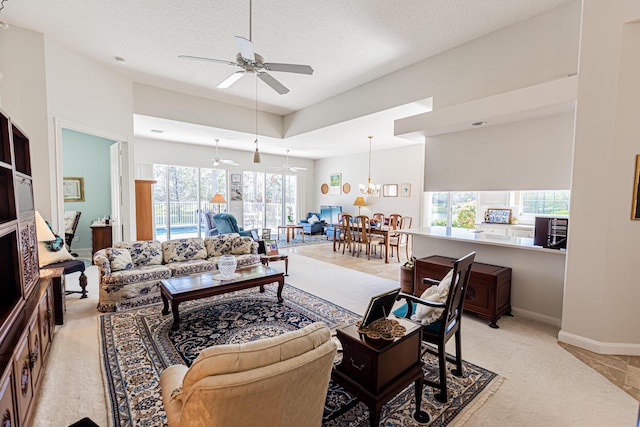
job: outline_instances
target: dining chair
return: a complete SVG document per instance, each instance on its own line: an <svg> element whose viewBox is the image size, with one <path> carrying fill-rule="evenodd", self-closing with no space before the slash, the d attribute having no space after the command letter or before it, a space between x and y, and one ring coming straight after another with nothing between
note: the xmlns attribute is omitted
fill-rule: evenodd
<svg viewBox="0 0 640 427"><path fill-rule="evenodd" d="M380 226L384 226L385 224L385 215L382 213L374 213L372 217L376 224L380 224Z"/></svg>
<svg viewBox="0 0 640 427"><path fill-rule="evenodd" d="M402 215L398 214L390 214L389 217L389 223L388 225L390 230L396 230L399 226L400 221L402 217Z"/></svg>
<svg viewBox="0 0 640 427"><path fill-rule="evenodd" d="M409 241L411 236L407 234L403 233L399 233L392 237L389 237L390 240L389 244L391 252L391 256L393 256L394 248L396 249L396 253L398 261L400 263L399 250L400 246L405 246L407 259L409 259ZM400 224L397 229L403 230L411 228L412 222L412 217L407 216L403 216L400 220Z"/></svg>
<svg viewBox="0 0 640 427"><path fill-rule="evenodd" d="M354 231L355 240L354 245L357 245L358 258L360 256L361 246L364 245L366 253L368 259L370 259L371 253L372 236L371 231L371 226L369 217L364 215L356 217L356 222L359 226ZM354 246L354 255L356 250Z"/></svg>
<svg viewBox="0 0 640 427"><path fill-rule="evenodd" d="M353 249L353 217L349 214L342 213L341 221L342 229L338 241L338 250L341 243L343 245L342 250L343 255L347 246L349 247L349 251Z"/></svg>

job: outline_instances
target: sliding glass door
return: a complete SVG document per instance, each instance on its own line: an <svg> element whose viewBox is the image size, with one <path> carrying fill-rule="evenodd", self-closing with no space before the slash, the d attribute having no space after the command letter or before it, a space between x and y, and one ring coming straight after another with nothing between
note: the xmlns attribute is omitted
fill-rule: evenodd
<svg viewBox="0 0 640 427"><path fill-rule="evenodd" d="M277 226L285 224L291 216L291 221L295 221L297 182L297 176L246 171L243 174L243 227L248 228L266 228L271 229L273 234L277 232Z"/></svg>

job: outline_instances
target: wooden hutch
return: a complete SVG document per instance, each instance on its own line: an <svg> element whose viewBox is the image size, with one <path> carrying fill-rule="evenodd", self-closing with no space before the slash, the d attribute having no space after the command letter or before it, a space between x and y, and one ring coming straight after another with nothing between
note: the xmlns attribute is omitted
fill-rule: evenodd
<svg viewBox="0 0 640 427"><path fill-rule="evenodd" d="M48 354L54 331L53 296L50 278L40 279L35 222L31 170L29 139L4 112L0 111L0 420L0 425L21 426L31 425L35 404L35 396L44 376L44 363Z"/></svg>

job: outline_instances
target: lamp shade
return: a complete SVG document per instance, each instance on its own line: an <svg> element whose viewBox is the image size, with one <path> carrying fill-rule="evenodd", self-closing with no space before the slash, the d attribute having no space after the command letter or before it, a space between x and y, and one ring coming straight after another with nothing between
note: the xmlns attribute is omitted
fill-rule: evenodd
<svg viewBox="0 0 640 427"><path fill-rule="evenodd" d="M51 241L56 240L56 238L52 231L49 228L45 221L39 213L38 211L35 211L35 220L37 241Z"/></svg>
<svg viewBox="0 0 640 427"><path fill-rule="evenodd" d="M210 201L210 203L216 203L220 204L222 203L226 203L225 197L220 194L221 193L216 193L212 198Z"/></svg>
<svg viewBox="0 0 640 427"><path fill-rule="evenodd" d="M366 206L366 203L364 197L357 197L352 205L360 207L362 206Z"/></svg>

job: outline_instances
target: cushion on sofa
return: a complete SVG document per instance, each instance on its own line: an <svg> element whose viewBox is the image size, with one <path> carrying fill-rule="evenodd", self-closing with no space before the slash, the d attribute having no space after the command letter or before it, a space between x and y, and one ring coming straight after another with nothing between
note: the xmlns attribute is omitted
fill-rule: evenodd
<svg viewBox="0 0 640 427"><path fill-rule="evenodd" d="M227 254L231 254L233 242L240 236L238 233L229 233L227 234L221 234L213 236L207 237L204 240L206 250L207 254L207 259L214 257L218 257Z"/></svg>
<svg viewBox="0 0 640 427"><path fill-rule="evenodd" d="M240 236L232 242L231 254L235 255L239 255L257 253L258 243L254 241L251 237L245 236Z"/></svg>
<svg viewBox="0 0 640 427"><path fill-rule="evenodd" d="M109 275L102 276L102 284L117 285L125 285L137 282L142 282L146 281L167 279L171 277L171 270L165 266L161 265L151 265L147 266L139 267L133 269L114 271Z"/></svg>
<svg viewBox="0 0 640 427"><path fill-rule="evenodd" d="M216 265L210 261L199 259L194 260L182 261L165 264L165 267L170 268L172 277L206 272L210 271L214 271L216 269Z"/></svg>
<svg viewBox="0 0 640 427"><path fill-rule="evenodd" d="M138 267L150 265L162 265L162 249L160 241L150 240L146 241L138 241L118 242L113 244L113 248L118 248L127 249L130 253L134 267Z"/></svg>
<svg viewBox="0 0 640 427"><path fill-rule="evenodd" d="M161 244L163 255L163 263L165 264L183 261L194 260L206 260L207 252L202 238L184 238L166 241Z"/></svg>
<svg viewBox="0 0 640 427"><path fill-rule="evenodd" d="M110 263L111 267L111 271L117 271L129 269L133 268L133 265L130 253L127 249L119 248L107 248L105 252Z"/></svg>

